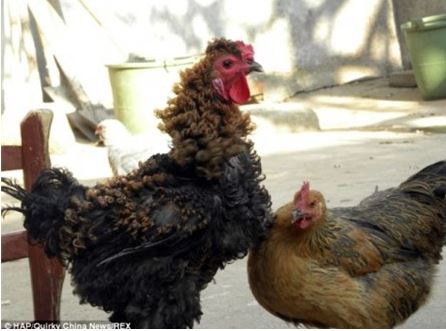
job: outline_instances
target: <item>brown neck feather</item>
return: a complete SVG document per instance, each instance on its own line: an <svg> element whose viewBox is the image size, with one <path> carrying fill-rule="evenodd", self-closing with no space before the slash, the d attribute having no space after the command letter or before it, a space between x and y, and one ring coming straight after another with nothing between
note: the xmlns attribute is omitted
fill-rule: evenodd
<svg viewBox="0 0 446 331"><path fill-rule="evenodd" d="M303 256L320 252L327 248L329 243L332 238L332 234L334 231L332 223L327 222L327 212L326 210L317 224L313 224L308 228L304 230L296 229L294 224L291 223L291 213L294 206L294 202L291 202L279 208L276 212L275 226L276 230L271 232L271 235L276 237L275 240L281 243L290 249L290 252L296 252L300 255Z"/></svg>
<svg viewBox="0 0 446 331"><path fill-rule="evenodd" d="M236 105L219 98L211 83L212 61L206 58L190 69L186 69L181 75L181 82L173 87L176 96L168 101L168 106L163 110L157 112L157 116L163 121L159 128L172 137L172 148L169 155L181 166L193 168L197 175L209 179L218 178L221 174L223 163L230 158L244 151L252 149L252 143L246 140L247 135L255 128L248 114L242 114Z"/></svg>

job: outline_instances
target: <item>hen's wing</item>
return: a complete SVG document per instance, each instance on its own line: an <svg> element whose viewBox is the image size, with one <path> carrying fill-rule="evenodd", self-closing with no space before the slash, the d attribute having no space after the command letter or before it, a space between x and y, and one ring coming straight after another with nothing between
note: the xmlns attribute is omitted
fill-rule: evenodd
<svg viewBox="0 0 446 331"><path fill-rule="evenodd" d="M333 243L332 248L338 251L338 264L342 265L353 275L358 275L364 272L375 271L384 264L404 261L419 257L436 255L434 247L440 230L438 227L432 226L432 215L423 212L422 206L397 198L400 194L392 190L376 196L377 202L371 199L366 203L353 208L338 208L330 210L334 216L343 227L339 231L337 240ZM389 193L394 192L393 196Z"/></svg>
<svg viewBox="0 0 446 331"><path fill-rule="evenodd" d="M366 231L355 226L349 222L346 222L339 214L339 209L331 212L328 217L327 231L323 236L325 237L320 241L325 242L320 249L321 253L316 255L319 262L328 266L335 266L340 267L346 271L352 276L360 276L371 272L375 272L379 270L383 264L383 258L379 250L373 242Z"/></svg>
<svg viewBox="0 0 446 331"><path fill-rule="evenodd" d="M357 207L332 209L332 212L338 217L351 224L347 228L353 227L359 232L366 235L368 239L379 251L383 259L388 263L418 258L427 258L437 262L441 257L441 251L445 236L446 226L446 161L440 161L421 170L397 187L374 193L362 201Z"/></svg>
<svg viewBox="0 0 446 331"><path fill-rule="evenodd" d="M378 250L385 263L399 262L417 258L427 258L437 262L441 257L440 252L444 242L446 218L446 201L441 187L442 182L438 177L430 183L424 178L417 178L406 182L395 188L376 193L362 201L357 207L332 209L334 215L349 225L345 229L354 228L351 233L358 232L364 234L367 238L366 242L371 242Z"/></svg>

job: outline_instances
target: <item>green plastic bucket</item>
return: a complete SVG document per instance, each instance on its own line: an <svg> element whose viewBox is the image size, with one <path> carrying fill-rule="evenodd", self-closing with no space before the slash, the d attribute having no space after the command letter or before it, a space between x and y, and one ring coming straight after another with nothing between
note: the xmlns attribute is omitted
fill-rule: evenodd
<svg viewBox="0 0 446 331"><path fill-rule="evenodd" d="M446 98L446 14L443 14L421 18L412 19L401 25L405 38L416 80L419 88L424 99L427 100Z"/></svg>
<svg viewBox="0 0 446 331"><path fill-rule="evenodd" d="M156 124L157 120L154 115L154 110L164 108L171 93L173 83L178 80L179 71L192 62L191 57L177 58L170 62L160 62L155 60L146 62L131 62L119 64L107 64L112 91L114 111L117 118L133 133L139 133L156 128Z"/></svg>

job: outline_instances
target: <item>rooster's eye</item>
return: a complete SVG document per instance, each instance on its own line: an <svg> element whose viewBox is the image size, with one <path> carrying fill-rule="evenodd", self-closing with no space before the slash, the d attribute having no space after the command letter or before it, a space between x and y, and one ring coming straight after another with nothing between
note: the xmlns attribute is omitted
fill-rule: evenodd
<svg viewBox="0 0 446 331"><path fill-rule="evenodd" d="M311 206L309 207L313 207L311 208L315 207L316 203L317 202L313 201L309 204Z"/></svg>
<svg viewBox="0 0 446 331"><path fill-rule="evenodd" d="M228 69L232 66L233 62L230 60L227 60L223 61L223 67L227 69Z"/></svg>

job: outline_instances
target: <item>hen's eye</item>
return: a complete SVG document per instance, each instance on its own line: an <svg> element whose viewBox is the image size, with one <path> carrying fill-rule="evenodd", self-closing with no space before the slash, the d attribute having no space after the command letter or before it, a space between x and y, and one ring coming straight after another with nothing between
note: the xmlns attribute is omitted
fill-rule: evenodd
<svg viewBox="0 0 446 331"><path fill-rule="evenodd" d="M231 60L226 60L224 61L223 62L223 67L227 69L231 67L233 63Z"/></svg>
<svg viewBox="0 0 446 331"><path fill-rule="evenodd" d="M246 62L249 66L250 65L254 62L252 58L250 58L246 60Z"/></svg>
<svg viewBox="0 0 446 331"><path fill-rule="evenodd" d="M316 203L317 202L313 201L309 204L311 206L309 207L313 207L311 208L315 207Z"/></svg>

